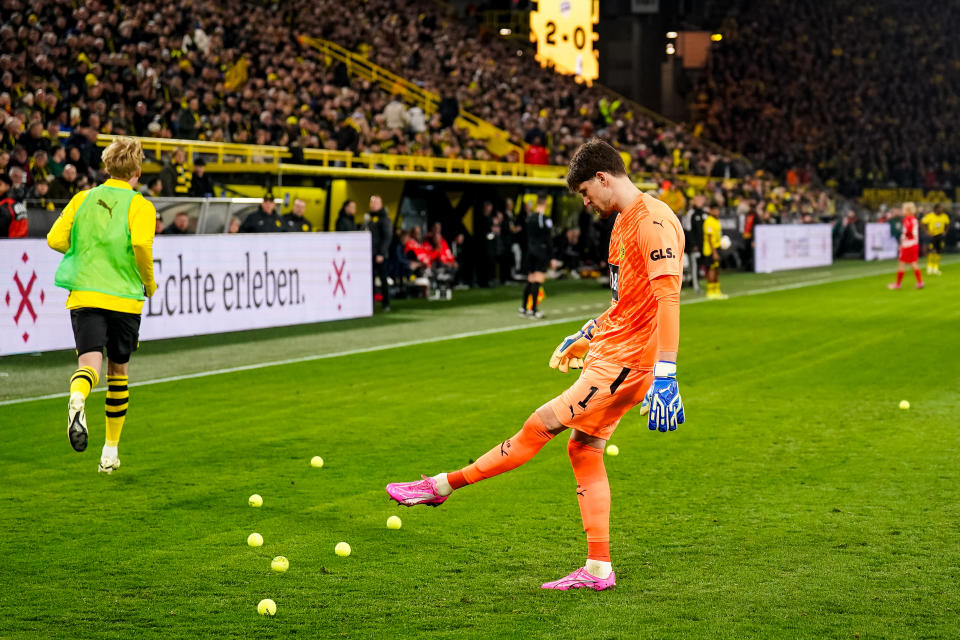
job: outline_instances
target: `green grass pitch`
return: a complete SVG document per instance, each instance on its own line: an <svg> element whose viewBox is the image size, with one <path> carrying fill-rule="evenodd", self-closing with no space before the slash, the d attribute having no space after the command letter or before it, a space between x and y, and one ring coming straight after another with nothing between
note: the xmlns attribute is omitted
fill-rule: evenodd
<svg viewBox="0 0 960 640"><path fill-rule="evenodd" d="M92 442L86 454L73 453L65 436L65 397L0 406L3 444L0 454L0 637L125 638L154 637L677 638L960 638L960 268L950 262L925 291L886 291L888 265L839 266L819 272L726 278L728 291L766 293L683 307L679 378L688 421L672 434L650 433L638 417L629 413L612 439L621 455L606 460L613 493L612 551L619 587L612 592L543 592L538 585L580 566L586 551L564 442L551 442L530 464L457 493L441 508L399 508L386 500L385 483L458 468L515 432L530 413L572 381L545 366L556 343L583 320L136 387L120 449L123 467L109 478L95 473L103 438L102 391L87 403ZM515 324L516 288L459 295L455 305L397 302L394 314L350 323L146 344L132 362L131 381L264 361ZM61 392L71 372L70 354L0 358L5 399ZM601 310L606 293L591 283L549 285L545 309L553 318L588 317ZM278 602L276 618L260 617L255 606L265 596ZM278 554L290 558L289 572L271 573L270 560ZM255 530L266 540L262 548L249 548L244 539ZM348 559L333 554L339 540L353 545ZM403 517L402 530L385 529L390 515ZM264 496L262 509L246 506L252 492ZM326 460L322 470L308 464L314 454Z"/></svg>

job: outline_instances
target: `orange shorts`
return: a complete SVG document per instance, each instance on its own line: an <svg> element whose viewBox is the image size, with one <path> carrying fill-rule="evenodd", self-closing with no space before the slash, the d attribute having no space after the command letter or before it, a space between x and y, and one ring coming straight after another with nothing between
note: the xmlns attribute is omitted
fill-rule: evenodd
<svg viewBox="0 0 960 640"><path fill-rule="evenodd" d="M653 379L652 370L635 370L598 360L588 360L578 379L559 396L547 403L563 426L606 440L613 434L622 416L633 407L641 403Z"/></svg>

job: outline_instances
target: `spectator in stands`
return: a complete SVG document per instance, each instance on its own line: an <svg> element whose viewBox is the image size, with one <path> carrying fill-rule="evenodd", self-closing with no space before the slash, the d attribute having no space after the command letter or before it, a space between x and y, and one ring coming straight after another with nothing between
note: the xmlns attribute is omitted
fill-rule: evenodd
<svg viewBox="0 0 960 640"><path fill-rule="evenodd" d="M173 222L165 228L162 232L165 235L184 235L189 233L189 215L184 211L178 211L175 215Z"/></svg>
<svg viewBox="0 0 960 640"><path fill-rule="evenodd" d="M539 136L535 136L524 154L524 163L534 165L545 165L549 164L549 155L547 149L542 145L542 140Z"/></svg>
<svg viewBox="0 0 960 640"><path fill-rule="evenodd" d="M291 212L282 216L283 226L283 230L289 232L312 232L312 223L303 216L306 210L306 201L300 198L295 198Z"/></svg>
<svg viewBox="0 0 960 640"><path fill-rule="evenodd" d="M27 207L32 208L53 211L57 208L53 201L49 196L50 183L45 180L34 181L34 185L28 193L27 200Z"/></svg>
<svg viewBox="0 0 960 640"><path fill-rule="evenodd" d="M272 193L267 193L264 197L257 211L250 214L246 217L239 230L241 233L261 233L278 232L282 231L282 222L279 215L276 212L276 205Z"/></svg>
<svg viewBox="0 0 960 640"><path fill-rule="evenodd" d="M169 162L165 163L159 174L163 184L162 196L166 197L183 196L189 195L192 181L192 172L185 166L186 158L186 151L181 147L175 149Z"/></svg>
<svg viewBox="0 0 960 640"><path fill-rule="evenodd" d="M29 170L31 183L44 182L50 182L54 177L49 168L48 155L46 151L39 149L34 154L30 161Z"/></svg>
<svg viewBox="0 0 960 640"><path fill-rule="evenodd" d="M162 197L162 191L163 189L162 180L158 175L147 180L145 184L139 186L138 189L146 198L153 198Z"/></svg>
<svg viewBox="0 0 960 640"><path fill-rule="evenodd" d="M228 230L228 234L235 234L240 232L241 227L241 223L240 219L235 216L232 216L229 223Z"/></svg>
<svg viewBox="0 0 960 640"><path fill-rule="evenodd" d="M15 238L27 236L28 221L26 209L24 205L21 189L17 187L17 182L9 174L0 174L0 238Z"/></svg>
<svg viewBox="0 0 960 640"><path fill-rule="evenodd" d="M214 186L210 176L206 175L206 163L202 158L198 158L194 163L191 179L191 183L189 191L189 195L195 197L214 197Z"/></svg>
<svg viewBox="0 0 960 640"><path fill-rule="evenodd" d="M407 110L405 106L398 95L394 95L391 100L386 106L383 112L385 126L389 129L398 130L405 130L409 124Z"/></svg>
<svg viewBox="0 0 960 640"><path fill-rule="evenodd" d="M164 227L162 216L159 212L156 213L155 228L155 235L160 235L163 233Z"/></svg>
<svg viewBox="0 0 960 640"><path fill-rule="evenodd" d="M339 232L348 231L356 231L358 228L355 217L356 215L356 202L352 200L347 200L341 207L336 220L335 226L335 230Z"/></svg>
<svg viewBox="0 0 960 640"><path fill-rule="evenodd" d="M387 268L387 258L390 254L389 250L393 237L393 225L381 197L377 195L372 195L369 202L369 221L366 227L372 234L373 260L373 271L375 282L379 279L382 309L386 312L390 312L390 295Z"/></svg>
<svg viewBox="0 0 960 640"><path fill-rule="evenodd" d="M44 129L42 121L37 120L30 123L27 129L19 138L19 145L24 147L28 155L33 155L39 150L47 151L50 147L50 141L44 137Z"/></svg>
<svg viewBox="0 0 960 640"><path fill-rule="evenodd" d="M202 124L199 111L199 99L193 95L180 110L177 116L177 135L182 139L197 139L199 130Z"/></svg>
<svg viewBox="0 0 960 640"><path fill-rule="evenodd" d="M55 178L61 176L66 162L66 150L60 145L53 145L50 152L48 160L48 170Z"/></svg>
<svg viewBox="0 0 960 640"><path fill-rule="evenodd" d="M79 191L77 183L77 171L75 166L71 164L64 165L62 175L52 181L49 196L56 201L68 201L73 195Z"/></svg>

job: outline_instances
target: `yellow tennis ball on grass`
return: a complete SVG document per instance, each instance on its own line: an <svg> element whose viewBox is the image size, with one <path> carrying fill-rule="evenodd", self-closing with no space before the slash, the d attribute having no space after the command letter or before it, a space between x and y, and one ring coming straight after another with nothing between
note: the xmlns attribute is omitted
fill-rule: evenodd
<svg viewBox="0 0 960 640"><path fill-rule="evenodd" d="M350 545L346 542L339 542L335 547L335 554L341 557L348 557L351 553L351 549Z"/></svg>
<svg viewBox="0 0 960 640"><path fill-rule="evenodd" d="M261 534L255 532L250 534L247 538L247 544L251 547L261 547L263 544L263 538Z"/></svg>
<svg viewBox="0 0 960 640"><path fill-rule="evenodd" d="M267 598L260 601L257 606L257 610L260 615L265 616L271 616L275 615L277 608L276 603L271 599Z"/></svg>
<svg viewBox="0 0 960 640"><path fill-rule="evenodd" d="M287 558L283 556L277 556L272 560L271 565L271 569L275 572L281 573L287 571L289 567L289 562Z"/></svg>

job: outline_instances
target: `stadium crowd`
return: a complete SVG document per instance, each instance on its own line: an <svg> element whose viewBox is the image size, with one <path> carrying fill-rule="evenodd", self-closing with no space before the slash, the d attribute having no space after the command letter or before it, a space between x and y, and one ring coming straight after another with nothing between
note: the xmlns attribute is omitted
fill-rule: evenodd
<svg viewBox="0 0 960 640"><path fill-rule="evenodd" d="M941 188L960 184L960 46L955 34L960 28L960 14L952 1L932 0L919 5L893 0L853 3L842 0L797 0L785 3L750 0L723 26L723 39L710 55L708 72L693 92L692 119L703 126L705 136L753 159L756 164L783 176L789 171L812 173L847 194L858 195L860 187L886 186Z"/></svg>
<svg viewBox="0 0 960 640"><path fill-rule="evenodd" d="M182 6L90 0L77 6L66 0L8 0L0 36L0 112L5 150L23 147L27 157L14 162L39 167L38 149L47 152L51 172L68 162L93 179L98 162L88 143L98 133L283 145L295 147L491 159L485 144L452 125L462 106L529 144L526 162L565 164L571 152L585 139L598 134L614 142L633 157L632 171L708 173L720 157L707 151L680 125L664 124L625 107L615 98L544 70L528 55L518 55L515 46L480 27L452 18L439 5L405 0L372 0L358 4L327 0L297 0L281 3L244 2L226 7L211 0L200 0ZM300 34L321 36L355 51L442 96L439 111L429 116L368 82L349 77L345 66L326 60L312 48L298 44ZM61 130L73 132L63 147L67 160L54 160Z"/></svg>

